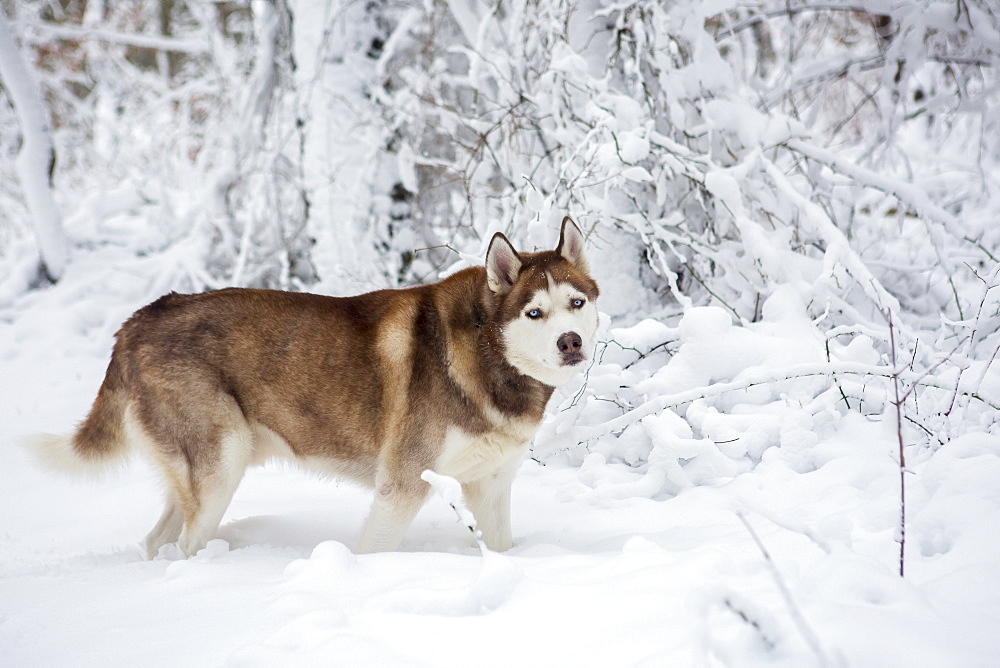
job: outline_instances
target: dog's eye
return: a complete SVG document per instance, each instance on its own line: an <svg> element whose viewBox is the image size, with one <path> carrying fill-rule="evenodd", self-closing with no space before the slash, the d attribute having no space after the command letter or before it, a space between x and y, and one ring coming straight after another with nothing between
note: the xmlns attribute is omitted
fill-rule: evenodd
<svg viewBox="0 0 1000 668"><path fill-rule="evenodd" d="M582 308L586 302L586 300L581 298L576 298L571 301L572 308L577 309Z"/></svg>
<svg viewBox="0 0 1000 668"><path fill-rule="evenodd" d="M525 315L531 319L536 319L540 318L542 314L539 309L532 309L527 311Z"/></svg>

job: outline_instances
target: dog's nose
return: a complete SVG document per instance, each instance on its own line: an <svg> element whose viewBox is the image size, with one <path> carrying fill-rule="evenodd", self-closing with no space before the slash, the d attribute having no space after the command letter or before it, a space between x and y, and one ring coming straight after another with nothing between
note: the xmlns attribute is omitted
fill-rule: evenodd
<svg viewBox="0 0 1000 668"><path fill-rule="evenodd" d="M582 345L582 340L579 334L575 332L565 332L557 339L557 346L559 350L564 356L573 355L580 352Z"/></svg>

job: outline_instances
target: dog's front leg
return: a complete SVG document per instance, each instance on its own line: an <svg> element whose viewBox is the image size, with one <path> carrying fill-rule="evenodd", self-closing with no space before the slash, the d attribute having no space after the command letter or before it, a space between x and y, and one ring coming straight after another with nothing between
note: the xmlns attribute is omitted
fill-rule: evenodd
<svg viewBox="0 0 1000 668"><path fill-rule="evenodd" d="M356 552L362 554L397 550L405 532L422 506L429 492L429 485L421 480L417 480L415 484L402 484L394 482L384 482L377 485L375 496L370 513L366 521Z"/></svg>
<svg viewBox="0 0 1000 668"><path fill-rule="evenodd" d="M513 462L508 464L493 474L479 480L463 484L463 492L469 510L473 513L484 542L489 549L496 551L505 551L513 547L510 513L511 495L511 485L520 464L520 456Z"/></svg>

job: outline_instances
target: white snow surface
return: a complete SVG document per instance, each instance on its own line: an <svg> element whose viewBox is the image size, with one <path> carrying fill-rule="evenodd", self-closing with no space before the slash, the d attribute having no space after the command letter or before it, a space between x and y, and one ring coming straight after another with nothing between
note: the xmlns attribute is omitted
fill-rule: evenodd
<svg viewBox="0 0 1000 668"><path fill-rule="evenodd" d="M630 327L603 327L601 357L584 376L559 392L512 489L515 548L505 554L483 553L444 499L432 495L397 553L355 556L351 551L370 502L368 491L273 464L247 474L216 539L192 559L144 559L138 543L159 516L162 487L144 461L102 481L69 480L39 469L17 442L38 431L68 431L85 413L101 381L116 326L159 290L152 260L108 244L77 250L59 285L24 294L0 313L0 666L323 665L988 666L1000 655L1000 439L985 429L909 452L905 579L898 576L899 475L895 426L883 383L873 376L828 373L832 369L878 368L879 358L864 335L831 344L831 354L792 289L771 296L758 323L736 326L720 307L692 308L678 321L646 319ZM683 391L686 397L634 413L599 397L627 385L635 392L634 406ZM979 389L996 403L997 373L992 368ZM579 439L559 440L573 430L590 430ZM971 407L968 419L982 419L987 410ZM795 369L817 371L789 379Z"/></svg>
<svg viewBox="0 0 1000 668"><path fill-rule="evenodd" d="M20 444L31 433L69 432L86 413L103 378L116 329L133 311L170 290L254 282L254 261L275 264L275 210L271 157L296 151L292 138L245 136L272 68L237 81L232 45L217 43L219 87L206 127L153 103L150 123L120 128L112 109L130 99L120 81L100 93L90 157L61 179L68 258L58 285L36 288L38 251L6 190L0 225L0 667L157 666L828 666L1000 666L1000 284L997 273L995 88L957 90L951 65L926 87L981 111L984 123L940 121L949 132L899 130L900 167L854 163L851 146L777 112L759 113L757 88L736 85L737 71L721 54L713 15L746 5L730 0L641 3L550 3L567 17L549 58L498 69L520 45L516 7L539 20L524 41L526 56L542 50L548 3L447 3L382 3L397 26L387 35L367 11L380 3L295 3L296 102L278 95L269 117L305 113L301 177L310 196L309 255L321 278L309 288L328 295L385 287L401 251L462 240L446 224L385 234L394 182L415 193L440 156L420 150L428 129L445 138L473 128L499 150L498 166L515 185L497 197L498 171L465 174L484 205L450 268L416 256L413 275L440 275L480 260L491 234L501 228L530 248L550 248L565 212L590 230L588 253L601 287L602 326L594 365L557 392L513 487L514 548L502 555L478 548L454 486L442 478L395 554L352 554L372 497L369 491L275 463L249 472L222 522L218 538L189 560L168 549L149 561L139 543L160 515L163 486L142 459L100 480L72 480L40 469ZM994 48L998 33L978 4L938 1L911 17L920 26L963 22L945 35ZM900 471L885 311L896 312L903 391L918 386L905 403L902 431L906 457L905 577L900 577ZM695 300L680 290L677 271L702 251L724 298ZM453 24L454 45L443 32L441 58L470 64L465 72L406 66L425 35ZM612 25L619 37L670 36L637 52L635 73L607 69ZM529 151L536 129L511 113L525 79L549 143ZM656 76L667 120L648 117L634 88L646 71ZM498 133L461 108L447 114L453 81L458 95L488 102ZM798 61L780 80L827 70L833 36L819 46L815 65ZM923 27L886 62L922 62ZM675 42L691 52L692 64L675 68ZM670 287L675 303L652 298L650 284ZM907 3L868 2L901 18ZM841 206L838 228L816 195ZM386 37L378 60L365 56L374 37ZM444 7L449 19L435 24L422 12ZM205 2L201 25L214 25L215 8ZM244 140L261 142L259 154L237 151ZM558 144L552 167L534 160ZM89 3L93 20L114 3ZM188 101L200 109L200 84Z"/></svg>

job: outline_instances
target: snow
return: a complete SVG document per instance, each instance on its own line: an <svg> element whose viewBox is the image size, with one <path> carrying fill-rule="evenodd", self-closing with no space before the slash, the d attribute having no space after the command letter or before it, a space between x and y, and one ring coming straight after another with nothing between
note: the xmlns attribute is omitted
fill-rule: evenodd
<svg viewBox="0 0 1000 668"><path fill-rule="evenodd" d="M58 284L38 286L38 251L12 159L0 192L0 666L144 665L988 666L1000 652L1000 292L997 177L996 17L983 2L931 2L926 12L879 1L899 29L889 42L874 35L862 14L823 10L788 14L782 2L505 3L503 12L466 0L441 3L275 3L275 21L238 24L248 39L223 39L214 10L189 2L173 38L156 36L155 19L88 10L83 26L48 19L46 2L20 2L13 26L34 52L45 100L74 99L58 110L56 193L69 252ZM551 248L566 213L585 229L602 312L595 363L555 394L513 487L514 549L498 555L477 545L457 482L427 473L436 490L394 554L352 554L372 497L353 485L273 464L247 474L213 542L189 560L169 545L148 561L138 543L160 515L163 486L143 459L101 480L78 480L43 471L20 444L33 433L67 433L85 415L101 381L117 328L136 309L167 292L245 283L345 294L438 277L481 262L491 235L501 229L523 249ZM191 53L177 79L139 69L123 56L126 43ZM13 158L22 132L42 129L44 113L23 129L13 111L0 109L0 149ZM75 47L87 50L80 74L95 84L84 99L65 87ZM900 434L906 456L905 577L900 577ZM894 376L907 394L900 430L892 398ZM859 62L849 77L821 77L847 56ZM291 270L296 256L315 266L315 276ZM55 72L43 68L44 57L68 58ZM36 173L34 196L51 194Z"/></svg>
<svg viewBox="0 0 1000 668"><path fill-rule="evenodd" d="M579 387L559 392L533 458L525 461L512 491L516 547L506 554L481 553L449 504L460 501L448 486L420 512L399 553L355 556L350 552L371 498L364 490L276 465L252 471L241 486L215 541L190 560L168 552L146 562L137 543L158 515L161 486L141 460L111 480L83 483L39 470L17 444L22 436L41 430L68 430L87 408L100 381L116 322L145 300L146 283L120 281L115 271L74 280L73 263L66 282L23 298L7 311L0 332L0 471L0 665L316 665L334 662L392 665L537 664L552 665L987 665L1000 651L995 625L1000 619L1000 493L1000 437L970 433L938 447L911 453L906 580L897 575L898 469L893 458L894 431L880 414L843 410L828 380L775 382L756 393L747 388L650 413L630 426L589 441L584 453L541 454L550 430L602 421L598 410L576 415L564 403ZM675 327L650 319L602 334L625 347L608 346L604 361L590 369L589 393L601 393L610 378L640 373L623 360L664 341L671 342L641 362L657 369L638 390L649 394L756 374L776 378L799 364L823 363L824 343L792 290L773 295L759 324L739 326L719 307L691 308ZM862 334L839 348L843 364L872 365L871 341ZM795 622L798 615L816 637L818 652ZM773 561L771 566L738 514L743 515Z"/></svg>
<svg viewBox="0 0 1000 668"><path fill-rule="evenodd" d="M61 215L51 189L50 178L51 163L55 160L48 117L35 76L23 60L5 14L0 11L0 78L20 121L23 143L17 159L17 172L24 197L32 216L41 257L50 278L57 279L62 276L67 260L68 249L61 227Z"/></svg>

